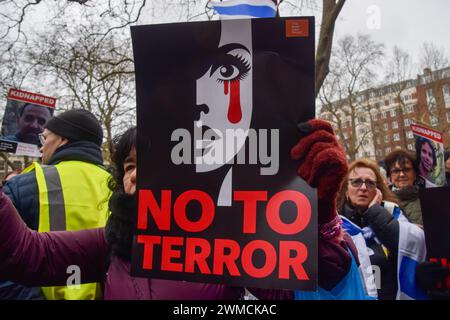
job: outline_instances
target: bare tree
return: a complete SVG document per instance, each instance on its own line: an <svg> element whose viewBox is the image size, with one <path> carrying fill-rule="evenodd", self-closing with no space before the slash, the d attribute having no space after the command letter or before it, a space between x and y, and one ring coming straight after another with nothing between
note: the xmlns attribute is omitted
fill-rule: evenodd
<svg viewBox="0 0 450 320"><path fill-rule="evenodd" d="M360 93L364 90L369 88L373 85L376 78L374 67L378 66L383 56L383 44L374 42L368 35L363 35L359 34L356 38L352 36L348 35L339 40L331 58L330 67L331 72L326 79L319 95L320 100L322 103L322 112L327 112L330 116L328 119L334 124L337 132L350 160L354 160L360 150L372 134L371 121L367 119L367 113L371 114L371 110L366 109L369 108L361 102L367 99Z"/></svg>
<svg viewBox="0 0 450 320"><path fill-rule="evenodd" d="M36 66L33 75L37 78L47 77L47 81L52 81L54 94L59 98L59 109L65 109L82 108L90 111L96 115L102 124L106 133L107 155L112 151L112 141L113 135L131 125L134 120L134 66L131 57L131 46L128 38L115 38L112 34L93 36L93 31L99 30L99 24L93 23L88 26L79 26L76 32L77 38L65 28L56 28L54 33L39 37L33 46L43 50L29 52L29 58Z"/></svg>
<svg viewBox="0 0 450 320"><path fill-rule="evenodd" d="M118 29L124 28L142 21L144 9L150 7L153 16L155 13L155 7L159 8L158 15L164 15L169 12L173 15L178 17L178 21L189 21L203 17L211 20L215 14L209 4L211 0L176 0L168 2L161 0L148 1L144 0L120 0L115 1L109 0L62 0L57 3L58 9L52 19L63 16L65 11L70 4L77 3L88 9L97 9L96 17L102 21L107 20L110 27L97 31L102 34L106 35ZM335 22L345 3L345 0L322 0L321 24L316 57L316 73L315 86L317 95L323 82L329 71L329 63L333 40ZM0 15L0 25L5 30L0 36L0 40L6 40L4 47L8 51L20 40L27 42L28 37L22 26L28 15L32 13L32 8L42 4L41 0L6 0L0 2L0 12L6 12ZM315 0L300 0L294 1L272 0L279 8L281 4L290 6L294 9L299 10L306 6L313 7L318 7Z"/></svg>
<svg viewBox="0 0 450 320"><path fill-rule="evenodd" d="M316 95L317 96L325 79L329 72L329 68L333 39L335 23L338 16L346 0L323 0L322 13L322 23L316 55L316 77L315 81Z"/></svg>
<svg viewBox="0 0 450 320"><path fill-rule="evenodd" d="M395 99L397 104L396 112L399 118L399 122L400 144L403 149L407 149L407 140L404 114L406 106L404 95L405 91L412 86L412 63L409 54L397 46L394 46L391 58L387 65L386 76L386 81L392 83L390 86L391 92L395 95Z"/></svg>
<svg viewBox="0 0 450 320"><path fill-rule="evenodd" d="M421 49L420 60L420 68L419 73L421 73L425 68L429 68L433 71L449 66L450 62L448 54L443 47L438 47L432 42L424 42Z"/></svg>

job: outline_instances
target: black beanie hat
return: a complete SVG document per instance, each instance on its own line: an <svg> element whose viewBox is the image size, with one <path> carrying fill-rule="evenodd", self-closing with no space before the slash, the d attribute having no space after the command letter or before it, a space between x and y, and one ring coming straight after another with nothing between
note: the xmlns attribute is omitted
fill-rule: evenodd
<svg viewBox="0 0 450 320"><path fill-rule="evenodd" d="M100 124L96 117L89 111L82 109L73 109L75 110L70 110L49 119L45 126L49 130L60 136L72 141L92 141L100 147L103 139L103 132Z"/></svg>

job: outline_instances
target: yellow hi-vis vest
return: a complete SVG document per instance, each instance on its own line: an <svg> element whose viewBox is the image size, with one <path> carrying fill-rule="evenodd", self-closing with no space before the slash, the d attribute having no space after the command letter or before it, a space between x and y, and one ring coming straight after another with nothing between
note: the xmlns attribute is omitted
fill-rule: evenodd
<svg viewBox="0 0 450 320"><path fill-rule="evenodd" d="M49 166L42 166L35 162L30 167L26 168L27 172L35 169L39 194L39 232L58 231L66 230L71 231L84 229L104 227L109 215L108 202L111 192L107 185L110 175L106 170L93 164L79 161L64 161L58 164ZM93 283L78 285L57 287L41 287L46 298L50 300L64 299L69 300L90 300L102 298L103 294L99 283ZM68 280L73 273L72 266L68 271ZM73 284L69 280L67 284Z"/></svg>

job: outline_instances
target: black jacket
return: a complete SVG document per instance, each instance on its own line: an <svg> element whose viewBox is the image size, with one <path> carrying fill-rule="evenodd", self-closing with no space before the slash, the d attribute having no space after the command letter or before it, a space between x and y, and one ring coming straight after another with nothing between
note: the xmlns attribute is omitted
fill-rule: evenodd
<svg viewBox="0 0 450 320"><path fill-rule="evenodd" d="M361 228L370 227L374 233L378 241L374 238L366 239L366 243L368 248L374 252L370 256L371 265L380 267L381 275L381 281L375 283L380 283L381 287L378 290L378 296L380 300L395 300L397 289L397 257L399 238L399 225L397 220L381 205L374 205L363 212L347 204L345 204L340 213ZM386 248L387 252L383 249Z"/></svg>
<svg viewBox="0 0 450 320"><path fill-rule="evenodd" d="M419 186L413 184L413 186L395 190L393 190L394 194L399 198L400 202L400 206L406 216L410 222L418 224L423 225L422 213L419 195Z"/></svg>

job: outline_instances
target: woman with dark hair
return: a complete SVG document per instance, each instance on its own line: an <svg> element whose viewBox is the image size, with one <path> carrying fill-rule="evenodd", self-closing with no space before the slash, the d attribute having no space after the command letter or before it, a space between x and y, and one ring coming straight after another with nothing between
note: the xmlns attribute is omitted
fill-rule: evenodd
<svg viewBox="0 0 450 320"><path fill-rule="evenodd" d="M386 156L385 161L387 169L387 174L391 181L392 182L391 189L400 201L400 206L404 211L409 221L423 226L422 213L420 203L418 182L417 180L418 176L417 163L414 154L405 150L398 149L393 151Z"/></svg>
<svg viewBox="0 0 450 320"><path fill-rule="evenodd" d="M368 159L359 159L349 165L349 169L338 197L338 209L344 221L343 225L345 230L352 236L358 250L358 256L360 261L368 292L372 296L385 300L409 298L423 298L422 294L415 289L414 278L416 263L402 263L406 261L411 262L422 261L425 257L424 237L423 232L419 227L407 221L402 211L396 204L397 200L384 181L376 163Z"/></svg>

